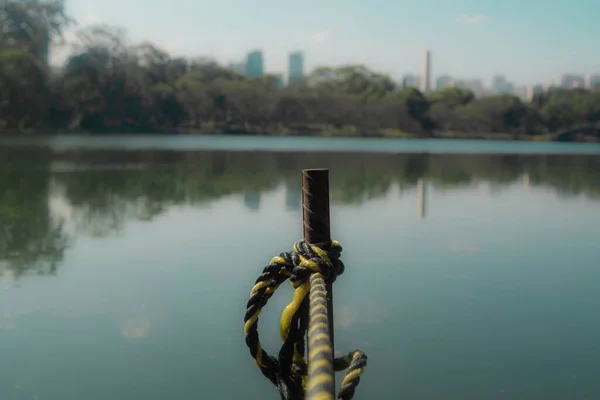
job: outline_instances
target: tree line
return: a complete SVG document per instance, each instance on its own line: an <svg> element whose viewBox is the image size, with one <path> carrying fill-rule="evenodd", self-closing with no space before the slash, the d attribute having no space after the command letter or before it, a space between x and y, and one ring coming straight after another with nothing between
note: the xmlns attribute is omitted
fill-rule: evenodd
<svg viewBox="0 0 600 400"><path fill-rule="evenodd" d="M437 136L517 137L554 135L575 126L592 126L600 121L600 92L583 89L558 89L535 95L531 102L525 102L515 96L507 94L476 98L470 90L449 87L425 95L414 88L400 88L390 77L359 65L317 68L294 87L279 88L277 77L268 74L259 78L247 78L206 58L186 59L172 56L150 43L129 44L122 29L100 25L81 28L69 44L73 53L59 69L49 68L44 61L50 43L66 45L64 31L75 23L68 15L61 0L6 0L0 4L0 22L3 27L0 33L0 132L42 132L71 131L112 132L206 132L280 134L432 137ZM578 138L563 135L568 141Z"/></svg>

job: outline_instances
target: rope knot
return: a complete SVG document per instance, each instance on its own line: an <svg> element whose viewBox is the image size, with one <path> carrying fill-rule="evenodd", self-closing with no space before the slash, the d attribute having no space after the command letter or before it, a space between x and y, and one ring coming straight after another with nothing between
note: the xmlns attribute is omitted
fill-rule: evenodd
<svg viewBox="0 0 600 400"><path fill-rule="evenodd" d="M306 281L310 275L315 272L321 273L326 283L331 283L335 282L336 278L344 272L345 268L343 263L340 259L342 248L338 241L332 241L328 243L311 245L304 240L300 240L293 245L292 260L294 267L292 275L290 279L293 285L295 286L302 282Z"/></svg>
<svg viewBox="0 0 600 400"><path fill-rule="evenodd" d="M324 355L314 352L307 354L309 361L305 357L306 344L305 339L307 331L311 349L318 349L324 346L321 342L328 337L327 323L323 326L326 316L320 315L326 307L326 283L333 283L346 269L340 259L342 248L338 241L310 245L304 239L293 244L292 251L281 253L272 259L256 280L251 290L244 317L244 329L246 344L261 371L278 389L282 400L303 400L306 393L323 393L333 391L333 378L329 378L333 371L348 370L338 396L338 400L351 400L367 362L365 354L357 350L343 357L334 359L332 371L319 371L326 379L316 378L310 379L309 369L312 364L310 360L322 359ZM283 310L280 321L280 335L283 343L277 358L272 356L263 349L259 339L258 328L258 321L260 313L279 286L289 278L295 290L293 299ZM308 319L316 321L315 328L310 328ZM333 353L332 347L327 347L320 352Z"/></svg>

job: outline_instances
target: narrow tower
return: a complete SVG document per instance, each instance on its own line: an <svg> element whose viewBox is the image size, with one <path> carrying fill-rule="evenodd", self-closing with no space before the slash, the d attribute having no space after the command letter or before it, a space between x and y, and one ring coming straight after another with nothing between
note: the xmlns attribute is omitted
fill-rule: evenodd
<svg viewBox="0 0 600 400"><path fill-rule="evenodd" d="M431 86L431 53L428 49L425 54L422 73L420 83L420 90L422 93L426 93L430 92Z"/></svg>

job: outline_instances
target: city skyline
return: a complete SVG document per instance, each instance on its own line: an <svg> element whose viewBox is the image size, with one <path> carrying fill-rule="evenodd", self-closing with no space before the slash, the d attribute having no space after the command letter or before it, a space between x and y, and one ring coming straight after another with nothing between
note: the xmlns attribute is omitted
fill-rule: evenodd
<svg viewBox="0 0 600 400"><path fill-rule="evenodd" d="M343 3L337 0L321 4L311 0L299 4L293 3L283 5L273 0L230 0L216 4L203 1L173 0L167 10L156 0L120 2L109 0L95 3L90 0L73 0L66 5L69 13L83 26L98 23L127 27L131 42L150 41L172 54L189 57L208 56L224 64L253 48L262 48L267 73L287 71L287 57L290 50L301 48L306 56L305 70L311 70L320 65L364 64L371 69L389 74L397 81L408 71L420 71L423 49L430 48L438 61L432 69L432 77L444 74L460 77L477 77L487 81L500 72L520 84L556 80L562 73L593 74L600 70L600 54L593 52L595 38L600 35L600 26L594 22L594 10L600 12L600 3L589 0L570 1L558 0L552 3L507 1L500 3L487 0L462 2L459 6L436 0L424 1L415 6L404 1L392 2L358 0L352 3ZM52 61L55 65L65 59L66 50L52 50ZM72 29L66 36L73 36ZM139 11L143 7L143 18Z"/></svg>
<svg viewBox="0 0 600 400"><path fill-rule="evenodd" d="M524 85L519 85L509 79L503 74L494 75L488 85L481 79L475 78L463 79L446 74L432 76L432 50L425 50L420 74L405 73L401 80L394 83L399 87L415 87L425 94L448 87L460 87L468 89L477 97L499 94L513 94L525 100L530 101L536 93L540 93L553 88L584 88L593 89L600 86L600 74L581 75L570 73L562 73L558 80L553 80L549 82L537 82ZM293 85L305 76L304 65L304 53L300 51L293 51L289 53L288 69L287 74L281 73L269 73L264 70L262 50L255 49L246 54L246 62L230 62L227 67L247 77L255 77L267 74L275 75L278 81L277 87L285 86L287 75L287 85ZM259 66L252 67L256 63L255 59L259 59Z"/></svg>

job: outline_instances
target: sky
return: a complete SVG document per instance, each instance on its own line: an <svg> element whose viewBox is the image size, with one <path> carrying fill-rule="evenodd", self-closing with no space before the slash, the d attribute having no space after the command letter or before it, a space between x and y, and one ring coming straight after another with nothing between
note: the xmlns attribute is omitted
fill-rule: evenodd
<svg viewBox="0 0 600 400"><path fill-rule="evenodd" d="M79 27L100 23L126 28L129 42L151 41L175 56L209 56L223 63L242 60L247 52L254 49L262 49L264 53L265 71L286 73L288 52L303 49L307 71L321 65L362 64L375 71L388 74L399 81L405 73L419 73L422 67L425 50L432 51L432 76L447 74L459 79L483 79L488 82L494 74L502 74L518 84L557 83L562 73L600 74L600 24L596 18L600 13L600 1L596 0L375 0L168 0L66 0L67 12L78 21ZM52 51L52 62L57 65L65 59L67 48ZM71 37L77 28L72 28L67 36Z"/></svg>

